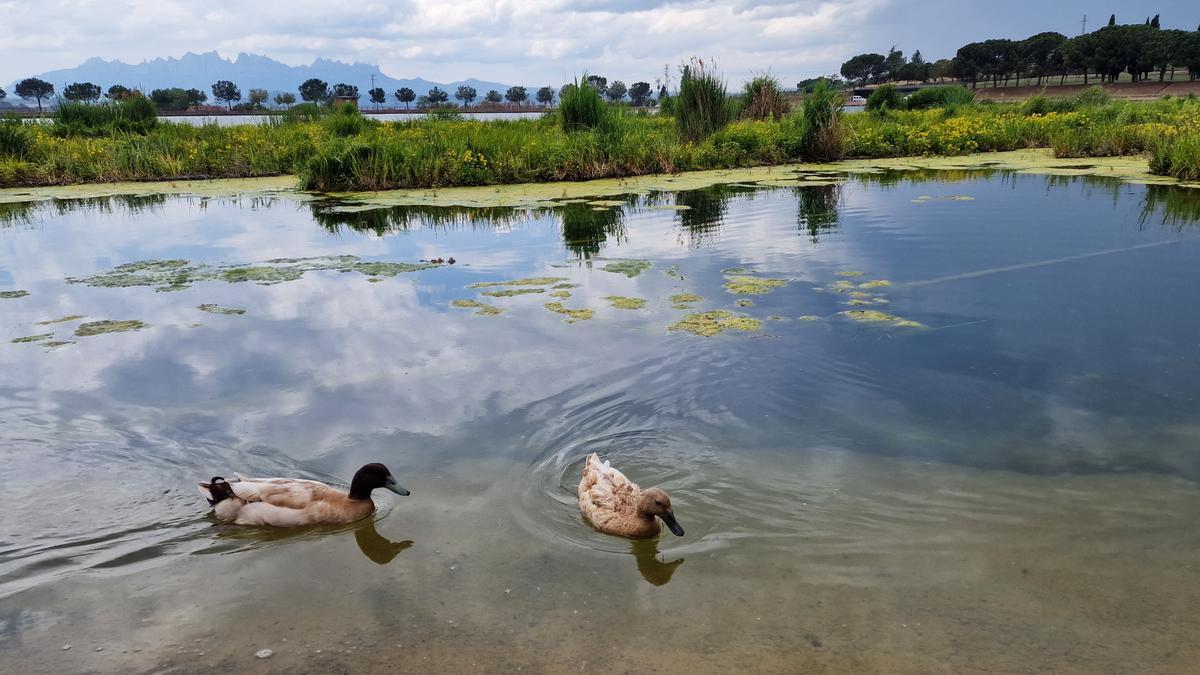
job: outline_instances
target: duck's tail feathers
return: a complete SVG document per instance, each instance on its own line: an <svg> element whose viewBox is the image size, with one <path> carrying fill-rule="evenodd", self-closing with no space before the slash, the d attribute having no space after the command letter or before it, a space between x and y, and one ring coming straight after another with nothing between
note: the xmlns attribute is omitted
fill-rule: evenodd
<svg viewBox="0 0 1200 675"><path fill-rule="evenodd" d="M202 482L198 483L199 492L206 498L210 506L214 506L224 500L233 496L233 492L227 481L219 475L206 482Z"/></svg>

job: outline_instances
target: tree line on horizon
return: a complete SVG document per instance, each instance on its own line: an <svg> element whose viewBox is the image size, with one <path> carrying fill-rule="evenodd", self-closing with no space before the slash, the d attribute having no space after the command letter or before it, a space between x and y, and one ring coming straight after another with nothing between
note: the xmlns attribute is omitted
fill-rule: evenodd
<svg viewBox="0 0 1200 675"><path fill-rule="evenodd" d="M266 104L270 95L266 89L252 88L247 91L247 100L242 102L243 95L240 87L230 80L219 80L211 86L212 100L233 110L254 111L267 109ZM649 82L640 81L628 86L619 80L609 82L605 77L588 76L588 82L612 103L621 103L628 97L631 106L645 106L654 103ZM339 100L358 100L361 92L357 86L344 83L329 84L319 78L310 78L299 85L297 92L303 102L321 104ZM152 90L147 96L161 111L182 111L200 107L209 101L209 93L193 88L170 87ZM99 85L89 82L77 82L65 86L61 93L62 100L74 103L96 103L103 99L118 101L143 93L120 84L112 85L104 93ZM450 105L451 94L435 85L425 94L419 96L410 87L402 87L392 92L392 97L408 109L415 102L418 109ZM55 88L52 83L33 77L19 81L13 89L20 98L36 101L40 112L43 102L54 96ZM512 86L503 93L492 89L482 96L482 101L494 105L504 102L518 106L526 104L531 97L525 86ZM452 96L465 108L480 98L476 88L469 85L459 85ZM545 86L534 92L534 98L539 105L550 106L563 90ZM387 102L388 94L380 86L367 90L367 98L378 107ZM296 94L282 91L273 97L276 107L289 107L297 102ZM7 93L0 88L0 101ZM661 87L660 96L665 94L665 87Z"/></svg>
<svg viewBox="0 0 1200 675"><path fill-rule="evenodd" d="M1035 79L1039 86L1049 78L1058 77L1061 83L1069 76L1083 75L1084 84L1093 73L1103 82L1116 82L1124 72L1135 82L1148 80L1157 71L1159 82L1178 68L1187 69L1191 81L1200 76L1200 27L1195 31L1161 28L1159 14L1148 18L1141 24L1118 24L1114 13L1106 25L1095 31L1071 37L1052 31L1038 33L1022 40L992 39L969 43L959 48L953 58L927 62L917 49L909 60L893 46L887 54L866 53L853 56L841 65L840 74L849 83L863 86L874 83L955 79L976 86L981 81L990 81L993 86L1016 77L1018 86L1022 78Z"/></svg>

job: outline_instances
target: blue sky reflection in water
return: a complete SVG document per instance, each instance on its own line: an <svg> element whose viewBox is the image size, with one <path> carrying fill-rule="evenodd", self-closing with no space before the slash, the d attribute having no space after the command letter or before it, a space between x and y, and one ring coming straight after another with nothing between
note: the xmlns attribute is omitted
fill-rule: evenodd
<svg viewBox="0 0 1200 675"><path fill-rule="evenodd" d="M956 670L981 661L1002 670L1042 667L1088 670L1122 664L1176 669L1193 662L1196 625L1198 426L1200 194L1075 177L912 173L874 175L835 186L771 189L743 185L629 198L624 208L576 203L544 211L408 209L362 211L290 201L143 199L0 206L0 290L28 290L29 297L0 300L0 467L6 479L0 529L0 659L39 671L249 667L258 648L274 648L273 667L385 669L401 660L443 668L706 668ZM345 480L365 461L384 461L414 494L403 501L380 495L380 517L357 527L273 535L214 526L191 482L230 470ZM635 546L591 532L578 520L571 493L585 454L598 450L640 482L669 489L688 536ZM322 255L396 262L455 256L457 265L381 278L329 269L272 285L206 279L171 292L65 283L140 261L177 259L208 268ZM667 328L691 311L733 310L763 321L762 330L704 338ZM468 284L535 276L565 277L570 298L540 293L494 298ZM731 268L789 283L765 295L735 296L724 289ZM138 319L148 326L135 331L74 338L81 322ZM841 311L881 310L925 327L852 322ZM495 317L450 307L452 299L475 299L504 309ZM653 264L635 278L602 269L619 258ZM543 306L553 300L596 315L573 324ZM45 333L74 343L53 348L8 340ZM605 297L646 298L644 310L615 309ZM690 311L671 306L676 293L703 296ZM203 313L200 304L246 309L244 316ZM595 647L601 629L617 648Z"/></svg>

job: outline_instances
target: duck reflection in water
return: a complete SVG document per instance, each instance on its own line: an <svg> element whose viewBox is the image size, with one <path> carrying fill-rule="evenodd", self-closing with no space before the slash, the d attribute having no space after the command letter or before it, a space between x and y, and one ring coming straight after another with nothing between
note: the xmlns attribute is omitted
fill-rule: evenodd
<svg viewBox="0 0 1200 675"><path fill-rule="evenodd" d="M332 526L326 525L298 528L229 527L210 516L213 525L221 530L216 536L218 540L228 542L218 548L219 552L249 550L290 540L333 535L343 535L352 531L357 545L363 555L376 564L383 565L390 563L398 554L414 545L412 540L394 542L380 534L376 527L376 517L369 517L349 524Z"/></svg>
<svg viewBox="0 0 1200 675"><path fill-rule="evenodd" d="M414 543L410 540L394 542L384 537L376 530L374 518L369 518L354 527L355 540L363 555L376 564L383 565L390 563L399 553L411 547Z"/></svg>
<svg viewBox="0 0 1200 675"><path fill-rule="evenodd" d="M646 540L636 540L630 542L630 551L636 559L638 570L646 581L656 586L661 586L666 584L670 581L678 566L685 562L682 558L669 562L659 560L658 539L648 539Z"/></svg>

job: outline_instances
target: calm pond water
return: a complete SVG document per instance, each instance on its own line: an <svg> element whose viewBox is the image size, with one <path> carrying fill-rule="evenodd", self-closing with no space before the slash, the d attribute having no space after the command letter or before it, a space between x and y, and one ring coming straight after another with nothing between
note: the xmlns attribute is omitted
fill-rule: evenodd
<svg viewBox="0 0 1200 675"><path fill-rule="evenodd" d="M0 336L0 669L7 672L264 671L595 671L1182 672L1196 668L1200 593L1200 192L1087 179L1009 174L905 173L793 189L737 185L535 210L374 209L286 200L142 198L0 205L0 293ZM344 481L368 461L384 461L413 495L375 494L381 510L369 523L280 534L214 523L193 482L230 471ZM669 489L686 536L634 543L597 534L580 522L572 495L586 452L599 451L638 483ZM709 337L669 328L690 314L718 310L762 322ZM409 263L453 255L457 264L422 270L363 262ZM141 329L92 335L99 320L143 322ZM468 286L527 277L561 277L538 286ZM491 316L450 305L470 299L504 310ZM645 299L642 309L614 308L608 295ZM595 314L571 323L551 302ZM482 292L536 288L543 292L492 298ZM700 295L689 310L671 295Z"/></svg>

